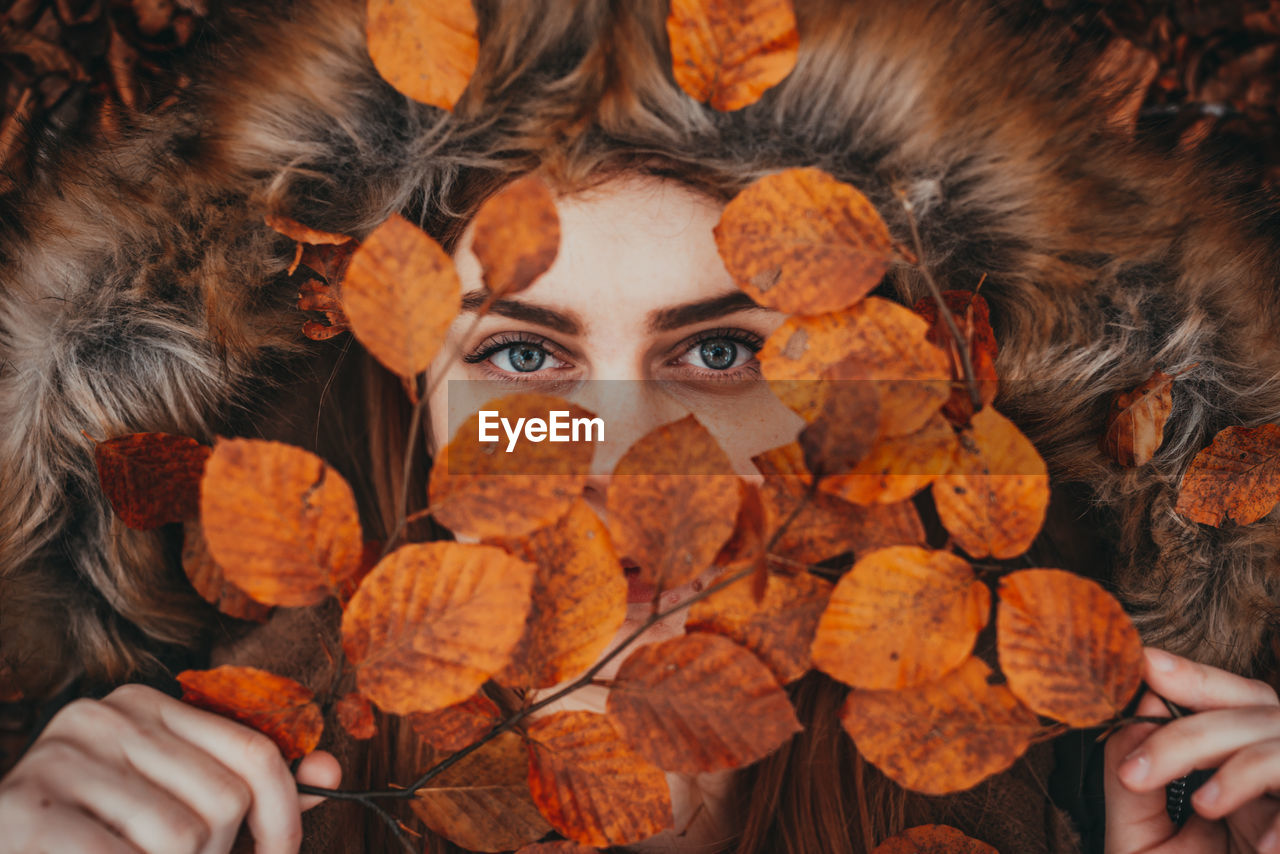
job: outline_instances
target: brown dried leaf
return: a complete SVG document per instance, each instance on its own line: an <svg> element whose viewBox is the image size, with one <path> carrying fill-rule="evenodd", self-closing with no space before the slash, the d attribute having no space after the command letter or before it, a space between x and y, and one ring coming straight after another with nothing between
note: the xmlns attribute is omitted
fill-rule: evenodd
<svg viewBox="0 0 1280 854"><path fill-rule="evenodd" d="M275 231L301 244L315 245L338 245L354 240L350 236L336 233L326 232L314 229L288 217L278 214L269 214L264 217L265 224Z"/></svg>
<svg viewBox="0 0 1280 854"><path fill-rule="evenodd" d="M765 91L782 81L796 65L798 36L791 0L672 0L666 24L670 43L675 79L684 91L698 102L709 102L715 110L728 111L740 109L756 102Z"/></svg>
<svg viewBox="0 0 1280 854"><path fill-rule="evenodd" d="M562 711L535 720L527 727L530 757L529 785L535 804L559 833L580 843L596 846L625 845L647 838L672 825L674 818L665 774L629 747L607 716L584 711Z"/></svg>
<svg viewBox="0 0 1280 854"><path fill-rule="evenodd" d="M1172 388L1173 376L1157 371L1149 379L1131 391L1119 394L1114 398L1107 420L1107 429L1101 444L1102 451L1122 466L1130 467L1144 465L1152 458L1162 444L1165 425L1172 411Z"/></svg>
<svg viewBox="0 0 1280 854"><path fill-rule="evenodd" d="M528 625L508 667L496 678L500 683L523 688L547 688L579 675L599 659L625 620L627 608L627 582L605 525L583 500L579 500L559 522L508 545L512 553L537 566Z"/></svg>
<svg viewBox="0 0 1280 854"><path fill-rule="evenodd" d="M922 825L907 829L900 833L883 841L871 854L1000 854L996 849L980 841L967 836L956 828L943 825Z"/></svg>
<svg viewBox="0 0 1280 854"><path fill-rule="evenodd" d="M313 605L332 595L343 601L349 596L362 567L363 544L354 497L346 481L312 453L282 443L247 439L221 439L216 443L201 485L201 516L204 536L212 558L222 568L227 579L258 602L293 607Z"/></svg>
<svg viewBox="0 0 1280 854"><path fill-rule="evenodd" d="M1257 427L1229 427L1218 433L1211 444L1197 454L1183 477L1176 507L1177 512L1198 523L1221 527L1228 518L1241 525L1251 524L1269 513L1280 499L1280 425L1265 424Z"/></svg>
<svg viewBox="0 0 1280 854"><path fill-rule="evenodd" d="M529 789L529 758L519 734L507 732L467 756L419 790L411 804L414 813L435 833L470 851L483 852L507 851L537 840L552 830L532 800Z"/></svg>
<svg viewBox="0 0 1280 854"><path fill-rule="evenodd" d="M560 240L560 225L551 191L538 176L528 175L508 185L484 203L475 217L471 247L482 267L485 286L494 297L509 296L528 287L551 266L557 256Z"/></svg>
<svg viewBox="0 0 1280 854"><path fill-rule="evenodd" d="M410 378L427 368L443 342L446 331L461 309L461 284L451 259L431 237L399 215L392 215L361 244L352 257L342 285L343 304L355 335L370 353L395 374Z"/></svg>
<svg viewBox="0 0 1280 854"><path fill-rule="evenodd" d="M383 559L363 581L345 611L342 623L343 646L356 671L359 690L384 710L399 715L443 709L468 698L505 665L522 632L528 614L534 567L496 547L448 542L405 545Z"/></svg>
<svg viewBox="0 0 1280 854"><path fill-rule="evenodd" d="M711 632L725 636L745 647L761 659L781 683L791 682L803 675L810 667L810 649L819 618L826 607L832 588L831 583L805 572L793 576L777 575L768 577L763 598L757 601L751 589L746 584L733 584L695 603L689 608L686 630Z"/></svg>
<svg viewBox="0 0 1280 854"><path fill-rule="evenodd" d="M420 102L451 110L466 88L475 69L478 57L477 21L471 0L366 0L366 33L369 54L380 75L403 94Z"/></svg>
<svg viewBox="0 0 1280 854"><path fill-rule="evenodd" d="M1012 422L988 406L973 416L971 426L961 433L951 472L938 479L933 486L933 496L940 519L957 544L974 558L990 556L1000 559L1015 557L1029 548L1043 525L1049 503L1049 478L1046 465L1030 441Z"/></svg>
<svg viewBox="0 0 1280 854"><path fill-rule="evenodd" d="M178 673L177 680L184 688L183 701L193 705L233 719L270 737L288 760L298 759L316 748L323 730L323 717L311 691L290 679L251 667L221 666L208 671L189 670Z"/></svg>
<svg viewBox="0 0 1280 854"><path fill-rule="evenodd" d="M97 443L94 451L100 484L113 509L127 527L138 530L149 530L164 524L186 521L196 516L199 509L199 483L211 450L190 437L161 433L137 433Z"/></svg>
<svg viewBox="0 0 1280 854"><path fill-rule="evenodd" d="M962 791L1011 766L1023 754L1039 730L1038 720L1005 686L988 684L989 668L977 658L972 658L938 681L903 691L851 691L841 712L842 723L864 757L902 787L928 795L942 795Z"/></svg>
<svg viewBox="0 0 1280 854"><path fill-rule="evenodd" d="M1014 573L1001 580L997 618L998 656L1011 691L1036 712L1076 727L1092 727L1118 716L1135 693L1140 682L1143 658L1141 639L1121 605L1095 582L1062 570L1034 569Z"/></svg>
<svg viewBox="0 0 1280 854"><path fill-rule="evenodd" d="M338 721L354 740L370 740L377 732L373 706L369 700L355 691L344 696L335 704L334 711Z"/></svg>
<svg viewBox="0 0 1280 854"><path fill-rule="evenodd" d="M481 442L479 412L460 426L450 443L438 454L429 479L429 506L435 519L456 533L480 539L519 538L554 521L566 514L583 491L596 447L591 442L520 442L508 453L505 441ZM565 412L568 419L593 418L593 413L558 398L537 394L515 394L486 404L486 410L496 411L513 423L519 418L549 420L551 412Z"/></svg>
<svg viewBox="0 0 1280 854"><path fill-rule="evenodd" d="M501 720L501 712L497 705L481 692L464 701L433 712L415 712L408 715L406 719L415 732L434 747L442 751L455 752L464 748L477 741Z"/></svg>
<svg viewBox="0 0 1280 854"><path fill-rule="evenodd" d="M904 501L951 470L959 447L956 435L949 423L940 413L935 412L922 428L910 435L882 437L859 463L846 473L830 475L819 482L819 490L857 504L893 504Z"/></svg>
<svg viewBox="0 0 1280 854"><path fill-rule="evenodd" d="M263 623L272 611L271 607L255 601L243 591L227 580L222 570L209 554L201 526L196 523L184 525L182 561L183 569L193 587L200 596L218 608L220 612L239 619Z"/></svg>
<svg viewBox="0 0 1280 854"><path fill-rule="evenodd" d="M302 328L304 335L312 340L327 340L352 329L336 291L329 285L317 279L310 279L299 288L297 307L304 311L320 311L324 313L327 323L323 324L317 321L305 321Z"/></svg>
<svg viewBox="0 0 1280 854"><path fill-rule="evenodd" d="M991 324L989 307L984 298L974 291L947 290L942 293L943 297L968 347L981 402L985 405L992 403L999 389L999 379L995 367L998 347ZM929 296L918 301L913 309L931 324L927 338L946 352L951 368L953 386L950 397L942 409L945 416L955 425L966 426L975 412L964 372L961 352L942 315L938 312L936 302Z"/></svg>
<svg viewBox="0 0 1280 854"><path fill-rule="evenodd" d="M639 582L667 589L693 581L709 565L733 532L741 493L728 456L693 415L654 430L634 444L617 464L607 495L607 514L618 552L639 564Z"/></svg>
<svg viewBox="0 0 1280 854"><path fill-rule="evenodd" d="M801 431L798 441L803 451L806 468L811 472L821 475L845 473L856 470L859 464L871 451L879 434L880 396L876 388L869 383L857 382L831 382L826 384L821 409L816 418Z"/></svg>
<svg viewBox="0 0 1280 854"><path fill-rule="evenodd" d="M990 594L986 586L977 580L968 562L951 554L906 545L877 550L863 557L839 580L818 625L812 648L812 664L848 685L869 690L899 690L938 680L968 659L980 630L986 625L990 607Z"/></svg>

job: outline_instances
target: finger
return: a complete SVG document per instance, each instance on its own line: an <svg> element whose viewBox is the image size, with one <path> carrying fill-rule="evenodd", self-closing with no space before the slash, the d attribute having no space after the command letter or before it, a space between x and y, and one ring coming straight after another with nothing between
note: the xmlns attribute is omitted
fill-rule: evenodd
<svg viewBox="0 0 1280 854"><path fill-rule="evenodd" d="M315 751L304 758L296 769L295 776L298 783L324 788L336 788L341 782L342 774L340 765L335 757L324 751ZM324 798L311 795L301 795L299 799L300 810L305 811L323 802Z"/></svg>
<svg viewBox="0 0 1280 854"><path fill-rule="evenodd" d="M51 738L43 740L31 750L39 755L30 772L32 778L64 803L78 807L96 818L107 828L148 854L196 854L204 851L211 832L203 818L181 801L133 771L125 773L68 741Z"/></svg>
<svg viewBox="0 0 1280 854"><path fill-rule="evenodd" d="M1133 791L1148 791L1162 786L1197 769L1215 768L1237 751L1255 743L1280 737L1280 706L1255 706L1202 712L1177 719L1153 732L1123 760L1117 771L1121 781Z"/></svg>
<svg viewBox="0 0 1280 854"><path fill-rule="evenodd" d="M1267 684L1258 680L1248 679L1220 669L1197 663L1161 650L1145 648L1144 676L1150 688L1172 702L1198 711L1243 706L1280 706L1276 692Z"/></svg>
<svg viewBox="0 0 1280 854"><path fill-rule="evenodd" d="M1280 790L1280 737L1248 744L1229 756L1217 771L1192 797L1192 804L1198 813L1210 819L1221 818L1238 810L1249 802L1262 797L1270 792Z"/></svg>
<svg viewBox="0 0 1280 854"><path fill-rule="evenodd" d="M301 840L301 820L295 781L275 744L267 737L235 722L184 704L165 695L147 689L125 692L126 686L110 694L103 703L115 703L132 710L134 714L149 716L159 720L171 733L214 758L233 772L250 788L251 799L246 821L255 841L255 854L296 854Z"/></svg>
<svg viewBox="0 0 1280 854"><path fill-rule="evenodd" d="M1253 843L1258 854L1280 854L1280 814L1277 814L1276 808L1274 804L1270 805L1271 814L1263 825L1262 831L1258 834Z"/></svg>
<svg viewBox="0 0 1280 854"><path fill-rule="evenodd" d="M1105 808L1108 819L1105 824L1105 850L1117 854L1130 854L1148 851L1171 837L1177 830L1166 814L1163 792L1136 792L1123 785L1116 772L1123 759L1145 741L1159 727L1154 724L1135 724L1119 730L1108 739L1104 751L1104 784ZM1159 700L1148 694L1142 702L1153 701L1159 706ZM1143 713L1140 703L1139 714Z"/></svg>
<svg viewBox="0 0 1280 854"><path fill-rule="evenodd" d="M0 851L22 854L26 852L100 852L104 854L145 854L135 846L112 832L93 817L74 806L61 802L41 786L33 782L8 787L0 799L0 825L5 831L0 837Z"/></svg>

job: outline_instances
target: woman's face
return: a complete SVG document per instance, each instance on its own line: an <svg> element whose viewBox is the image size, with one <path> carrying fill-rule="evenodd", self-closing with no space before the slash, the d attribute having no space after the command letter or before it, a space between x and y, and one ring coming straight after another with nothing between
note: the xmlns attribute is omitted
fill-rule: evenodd
<svg viewBox="0 0 1280 854"><path fill-rule="evenodd" d="M677 183L632 175L556 202L561 226L560 250L552 267L523 292L497 302L477 321L476 308L485 300L479 263L470 248L471 232L465 234L454 257L464 290L464 311L453 324L429 377L435 388L430 400L432 444L439 446L464 420L494 398L528 389L564 397L590 410L605 421L605 441L597 446L588 497L600 510L609 472L629 446L649 431L693 412L726 450L739 473L751 473L750 456L794 439L800 421L774 398L761 378L755 353L784 316L753 304L736 286L720 260L712 233L722 205Z"/></svg>

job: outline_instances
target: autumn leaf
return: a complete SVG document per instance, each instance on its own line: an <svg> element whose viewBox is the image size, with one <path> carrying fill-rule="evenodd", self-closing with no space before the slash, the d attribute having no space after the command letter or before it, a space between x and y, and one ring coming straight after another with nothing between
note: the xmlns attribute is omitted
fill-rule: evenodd
<svg viewBox="0 0 1280 854"><path fill-rule="evenodd" d="M501 712L497 705L481 692L463 701L432 712L413 712L405 718L416 733L438 750L453 752L458 751L477 741L501 720Z"/></svg>
<svg viewBox="0 0 1280 854"><path fill-rule="evenodd" d="M917 313L879 297L867 297L844 312L788 319L770 335L757 355L766 378L780 399L810 422L820 413L828 382L871 381L880 396L881 433L887 436L907 435L920 429L949 398L951 383L946 354L927 340L928 324Z"/></svg>
<svg viewBox="0 0 1280 854"><path fill-rule="evenodd" d="M324 279L326 283L342 282L351 259L359 245L354 240L348 243L311 245L303 243L300 264Z"/></svg>
<svg viewBox="0 0 1280 854"><path fill-rule="evenodd" d="M1183 477L1175 510L1194 522L1221 527L1228 518L1240 525L1251 524L1269 513L1280 499L1280 425L1265 424L1257 427L1229 427L1218 433L1211 444L1196 455Z"/></svg>
<svg viewBox="0 0 1280 854"><path fill-rule="evenodd" d="M987 622L990 605L990 592L976 577L968 563L953 554L910 546L896 546L873 552L861 558L837 583L816 630L812 650L813 665L850 686L872 690L898 690L915 687L941 678L968 659L977 636Z"/></svg>
<svg viewBox="0 0 1280 854"><path fill-rule="evenodd" d="M819 618L826 606L832 587L830 583L806 572L791 576L775 574L768 577L762 599L758 603L748 585L738 583L732 584L694 603L689 609L686 627L689 632L702 631L723 635L740 644L760 658L781 683L788 683L802 676L810 667L810 648Z"/></svg>
<svg viewBox="0 0 1280 854"><path fill-rule="evenodd" d="M222 666L209 670L201 671L189 670L179 673L176 678L183 688L184 702L233 719L270 737L277 745L286 759L293 760L308 754L316 748L323 730L323 717L311 691L288 678L251 667Z"/></svg>
<svg viewBox="0 0 1280 854"><path fill-rule="evenodd" d="M952 470L934 483L933 496L940 519L957 544L974 558L990 556L1000 559L1015 557L1029 548L1043 525L1049 502L1049 478L1045 463L1030 441L1012 422L988 406L973 416L971 427L961 433Z"/></svg>
<svg viewBox="0 0 1280 854"><path fill-rule="evenodd" d="M638 648L621 664L607 702L608 713L633 748L664 770L692 774L740 767L768 755L801 729L786 693L764 663L741 646L718 634L693 633Z"/></svg>
<svg viewBox="0 0 1280 854"><path fill-rule="evenodd" d="M791 0L672 0L666 24L672 55L674 77L682 89L697 102L709 102L714 109L721 111L737 110L755 103L765 91L782 81L796 65L798 36Z"/></svg>
<svg viewBox="0 0 1280 854"><path fill-rule="evenodd" d="M507 668L497 678L501 683L522 688L541 688L553 686L583 672L599 659L625 620L627 607L627 583L606 527L584 501L579 500L559 522L508 545L510 552L537 566L533 587L531 611L525 632Z"/></svg>
<svg viewBox="0 0 1280 854"><path fill-rule="evenodd" d="M672 825L672 808L665 774L629 747L607 716L583 711L563 711L535 719L526 729L530 755L529 786L535 803L556 831L575 841L592 846L626 845L645 839Z"/></svg>
<svg viewBox="0 0 1280 854"><path fill-rule="evenodd" d="M316 245L340 245L354 239L347 235L323 231L312 228L286 216L278 214L269 214L264 217L265 224L275 231L301 244Z"/></svg>
<svg viewBox="0 0 1280 854"><path fill-rule="evenodd" d="M967 836L956 828L943 825L920 825L906 830L885 840L873 850L870 854L1000 854L996 849L980 841Z"/></svg>
<svg viewBox="0 0 1280 854"><path fill-rule="evenodd" d="M765 510L758 486L739 479L739 504L733 532L713 559L714 565L722 568L726 573L751 569L751 595L756 602L763 597L769 571L766 548L766 527Z"/></svg>
<svg viewBox="0 0 1280 854"><path fill-rule="evenodd" d="M872 384L861 382L830 382L825 385L822 405L817 417L801 431L798 442L802 449L807 470L818 475L838 474L854 470L873 448L879 433L880 410L880 395Z"/></svg>
<svg viewBox="0 0 1280 854"><path fill-rule="evenodd" d="M420 102L451 111L473 75L478 59L477 21L471 0L367 0L366 34L369 54L380 75L401 93Z"/></svg>
<svg viewBox="0 0 1280 854"><path fill-rule="evenodd" d="M369 700L355 691L341 698L334 706L334 712L340 724L354 740L367 740L373 737L377 731L373 707Z"/></svg>
<svg viewBox="0 0 1280 854"><path fill-rule="evenodd" d="M902 787L928 795L942 795L962 791L1011 766L1023 754L1039 731L1038 719L1005 686L988 684L989 668L974 657L939 680L903 691L851 691L841 712L842 723L863 756Z"/></svg>
<svg viewBox="0 0 1280 854"><path fill-rule="evenodd" d="M1163 442L1164 427L1172 411L1172 388L1173 376L1157 371L1149 379L1133 390L1116 395L1107 418L1107 429L1101 444L1102 451L1119 464L1128 467L1141 466L1150 461Z"/></svg>
<svg viewBox="0 0 1280 854"><path fill-rule="evenodd" d="M989 307L982 295L972 291L947 290L942 293L944 302L948 307L968 347L970 359L982 404L989 405L994 400L999 388L999 379L995 368L998 346L991 324ZM950 396L942 411L951 423L961 426L967 425L974 414L973 404L964 371L959 347L932 297L924 297L916 303L913 309L930 323L928 339L946 352L950 363L953 386Z"/></svg>
<svg viewBox="0 0 1280 854"><path fill-rule="evenodd" d="M272 611L270 606L259 603L226 579L225 574L209 553L201 527L197 522L184 525L183 536L182 567L188 579L198 594L224 614L240 619L257 622L264 622Z"/></svg>
<svg viewBox="0 0 1280 854"><path fill-rule="evenodd" d="M733 532L740 496L737 476L731 475L732 463L708 431L692 415L656 429L635 443L617 464L606 498L608 521L619 553L640 565L638 581L666 589L693 581L711 562Z"/></svg>
<svg viewBox="0 0 1280 854"><path fill-rule="evenodd" d="M953 468L959 445L954 431L941 413L935 413L916 433L894 437L883 437L874 444L870 452L848 471L827 476L818 483L820 490L856 504L893 504L902 502L941 477Z"/></svg>
<svg viewBox="0 0 1280 854"><path fill-rule="evenodd" d="M343 647L355 668L359 691L386 711L397 715L441 709L471 697L488 679L505 666L520 636L529 610L534 567L496 547L448 542L404 545L380 562L361 584L345 610L342 622Z"/></svg>
<svg viewBox="0 0 1280 854"><path fill-rule="evenodd" d="M842 310L861 299L878 285L896 254L886 226L871 202L857 189L816 168L797 168L765 176L748 186L726 205L714 233L721 257L738 284L757 303L790 314L813 315Z"/></svg>
<svg viewBox="0 0 1280 854"><path fill-rule="evenodd" d="M474 221L471 248L481 265L485 286L494 297L508 296L523 290L550 268L557 255L560 241L560 227L553 197L547 185L535 175L528 175L506 186L482 205Z"/></svg>
<svg viewBox="0 0 1280 854"><path fill-rule="evenodd" d="M346 600L362 567L363 544L354 497L348 484L320 458L304 450L281 443L248 439L219 439L208 462L201 488L201 516L204 534L211 557L223 569L226 579L257 601L268 604L297 607L315 604L330 596Z"/></svg>
<svg viewBox="0 0 1280 854"><path fill-rule="evenodd" d="M1011 691L1034 711L1076 727L1094 726L1117 717L1135 693L1140 682L1143 657L1140 637L1121 605L1097 583L1063 570L1035 569L1013 573L1001 580L997 618L997 643L1000 663Z"/></svg>
<svg viewBox="0 0 1280 854"><path fill-rule="evenodd" d="M519 849L515 854L598 854L599 849L571 841L554 841L543 843L536 843Z"/></svg>
<svg viewBox="0 0 1280 854"><path fill-rule="evenodd" d="M436 520L456 533L480 539L518 538L549 524L567 513L584 489L595 450L592 442L518 442L508 453L504 439L496 443L480 441L480 415L475 413L460 427L449 444L437 456L429 481L429 505ZM520 418L547 419L552 411L564 411L569 419L594 418L594 414L559 398L537 394L517 394L489 402L484 408L496 411L513 423Z"/></svg>
<svg viewBox="0 0 1280 854"><path fill-rule="evenodd" d="M551 828L531 799L529 788L529 759L521 737L508 731L501 734L436 777L425 788L419 789L410 803L415 814L435 833L470 851L483 852L507 851L537 840L550 832Z"/></svg>
<svg viewBox="0 0 1280 854"><path fill-rule="evenodd" d="M100 484L114 511L128 527L137 530L149 530L164 524L184 521L196 517L199 507L199 482L211 450L190 437L161 433L137 433L96 443L95 458Z"/></svg>
<svg viewBox="0 0 1280 854"><path fill-rule="evenodd" d="M305 336L313 340L327 340L352 329L340 299L328 284L312 278L300 286L297 306L299 310L322 312L325 316L327 323L311 320L304 322L302 330Z"/></svg>
<svg viewBox="0 0 1280 854"><path fill-rule="evenodd" d="M429 235L399 215L393 215L373 232L354 253L342 284L343 304L354 333L369 352L391 371L403 377L412 377L427 368L443 342L445 334L461 308L461 284L451 259Z"/></svg>

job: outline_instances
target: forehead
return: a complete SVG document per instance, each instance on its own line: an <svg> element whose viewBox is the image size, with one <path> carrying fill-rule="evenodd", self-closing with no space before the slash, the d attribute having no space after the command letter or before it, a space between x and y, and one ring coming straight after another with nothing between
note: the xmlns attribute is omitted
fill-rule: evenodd
<svg viewBox="0 0 1280 854"><path fill-rule="evenodd" d="M556 260L548 271L517 297L520 301L559 306L586 316L643 314L663 306L683 303L734 290L733 282L720 260L712 232L723 206L718 201L672 181L640 176L624 176L586 191L557 198L556 205L561 227L561 241ZM480 286L480 266L470 250L470 229L460 243L455 259L466 290Z"/></svg>

